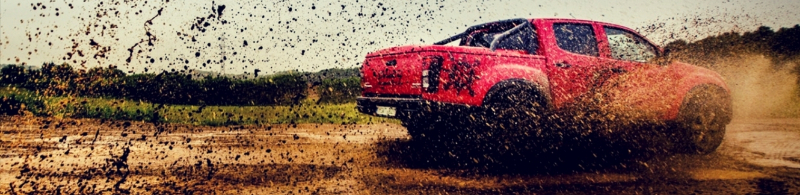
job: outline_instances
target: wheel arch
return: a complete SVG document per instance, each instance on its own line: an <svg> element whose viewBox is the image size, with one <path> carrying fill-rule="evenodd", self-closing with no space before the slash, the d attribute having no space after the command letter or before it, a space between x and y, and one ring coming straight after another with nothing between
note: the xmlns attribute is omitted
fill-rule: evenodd
<svg viewBox="0 0 800 195"><path fill-rule="evenodd" d="M728 114L726 123L731 121L732 116L733 112L732 105L732 98L729 89L723 86L713 83L702 83L700 84L694 85L690 87L686 90L681 90L683 91L680 97L678 102L676 111L674 113L674 117L672 117L675 121L679 120L680 114L688 105L688 101L695 93L699 93L700 91L709 89L715 91L715 93L720 93L725 99L721 101L725 101L728 107L726 108L729 113L725 113Z"/></svg>
<svg viewBox="0 0 800 195"><path fill-rule="evenodd" d="M670 105L664 105L668 107L666 114L664 115L664 119L669 120L676 120L679 114L681 109L683 109L686 98L691 92L704 86L708 87L709 86L716 87L723 90L729 99L731 95L730 90L724 78L718 73L708 69L684 63L674 63L668 66L668 67L675 77L672 89L674 92L670 93L671 100L667 102Z"/></svg>
<svg viewBox="0 0 800 195"><path fill-rule="evenodd" d="M516 64L503 64L499 65L496 65L484 71L480 79L476 85L479 86L479 94L484 94L482 99L473 103L480 103L479 107L486 104L500 89L521 85L529 85L545 98L545 102L548 106L552 105L552 101L550 93L550 84L547 75L542 71L542 67L534 65L533 66Z"/></svg>
<svg viewBox="0 0 800 195"><path fill-rule="evenodd" d="M536 82L520 78L511 78L499 82L493 85L486 94L483 99L482 105L486 105L496 96L501 92L506 89L517 87L528 87L534 93L540 94L542 98L540 103L543 103L548 110L553 110L552 100L549 93L549 89L542 85Z"/></svg>

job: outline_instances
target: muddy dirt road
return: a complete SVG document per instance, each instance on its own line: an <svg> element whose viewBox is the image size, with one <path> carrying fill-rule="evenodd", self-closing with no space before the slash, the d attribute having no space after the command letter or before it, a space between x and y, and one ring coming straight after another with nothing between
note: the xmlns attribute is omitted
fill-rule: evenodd
<svg viewBox="0 0 800 195"><path fill-rule="evenodd" d="M419 147L409 140L403 127L393 124L353 125L298 125L203 127L89 120L60 120L41 118L5 118L0 123L0 192L6 194L35 192L90 193L173 193L212 192L239 194L331 193L364 194L450 193L461 194L489 193L646 194L692 194L696 193L731 194L795 194L800 192L800 119L737 120L730 124L724 143L716 153L704 156L690 155L657 155L644 158L636 157L622 159L592 158L597 154L582 159L580 163L568 163L550 159L541 160L555 166L544 168L535 165L504 170L494 170L472 165L463 166L461 161L447 154L440 154L429 148Z"/></svg>

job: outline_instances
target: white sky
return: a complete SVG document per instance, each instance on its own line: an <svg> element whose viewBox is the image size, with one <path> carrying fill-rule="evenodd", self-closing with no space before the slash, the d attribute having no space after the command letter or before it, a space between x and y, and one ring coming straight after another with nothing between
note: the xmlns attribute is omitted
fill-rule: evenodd
<svg viewBox="0 0 800 195"><path fill-rule="evenodd" d="M1 0L0 8L0 64L21 63L36 65L46 62L68 62L77 68L114 65L124 70L138 72L189 68L211 71L221 71L222 51L226 53L224 73L252 73L254 69L260 69L262 74L289 70L312 71L337 67L341 68L356 67L367 52L386 47L410 44L429 44L457 33L472 25L501 19L551 17L589 19L619 24L636 29L655 42L662 43L681 38L689 41L730 31L751 31L762 25L769 26L775 30L800 23L800 0L783 0L763 2L732 0L698 1L691 0L657 1L622 0L618 1L473 1L440 0L436 1L386 1L364 0L352 1L330 0L249 1L243 0L217 0L214 4L227 6L221 17L230 23L223 25L213 20L205 33L190 29L196 18L211 15L212 1L172 0L131 1L115 0L108 1L58 0L44 1L39 7L34 0ZM146 41L135 48L132 62L126 63L129 53L127 49L146 38L144 21L154 17L162 7L162 15L154 19L149 31L158 39L149 47ZM72 51L75 43L84 56L74 55L70 60L63 60ZM92 58L104 48L108 48L107 58ZM100 46L90 46L91 40ZM201 63L212 61L205 66Z"/></svg>

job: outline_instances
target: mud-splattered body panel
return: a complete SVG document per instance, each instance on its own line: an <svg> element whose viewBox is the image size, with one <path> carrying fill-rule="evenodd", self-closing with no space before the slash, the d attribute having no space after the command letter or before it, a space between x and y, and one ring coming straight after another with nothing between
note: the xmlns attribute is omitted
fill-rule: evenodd
<svg viewBox="0 0 800 195"><path fill-rule="evenodd" d="M492 88L505 81L522 80L535 84L547 98L549 108L556 110L586 106L598 106L613 111L644 113L649 116L664 120L675 120L684 97L692 88L702 85L714 85L727 90L727 86L718 74L710 70L683 63L656 63L654 59L664 54L662 50L628 28L617 25L591 21L566 19L530 19L536 42L536 51L527 50L499 49L492 47L464 46L474 38L472 34L464 36L461 46L432 45L428 46L413 45L388 48L368 54L362 68L363 101L378 98L409 98L403 100L432 102L471 107L479 107L483 105ZM649 45L652 60L622 59L615 42L621 33L628 33L628 37L641 45ZM570 45L570 41L581 43L577 45Z"/></svg>

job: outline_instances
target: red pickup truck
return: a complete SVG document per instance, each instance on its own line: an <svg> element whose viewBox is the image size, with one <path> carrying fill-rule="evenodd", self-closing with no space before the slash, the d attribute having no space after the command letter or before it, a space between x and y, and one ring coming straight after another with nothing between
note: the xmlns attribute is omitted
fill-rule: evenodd
<svg viewBox="0 0 800 195"><path fill-rule="evenodd" d="M369 53L361 66L363 95L357 99L359 112L401 119L413 139L472 139L500 143L516 140L523 142L545 141L555 136L562 140L575 139L588 135L614 137L635 130L607 124L632 124L647 123L663 125L667 132L660 133L688 152L703 154L713 152L722 141L726 125L730 122L732 114L730 92L723 78L713 71L693 65L671 61L668 53L631 29L618 25L594 21L567 19L512 19L471 26L466 31L431 45L417 45L393 47ZM466 127L485 127L476 132Z"/></svg>

